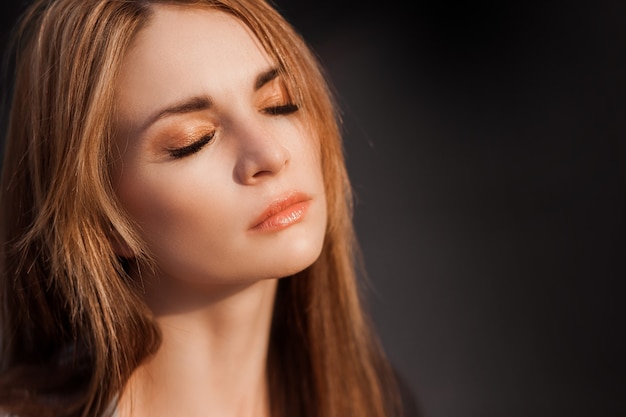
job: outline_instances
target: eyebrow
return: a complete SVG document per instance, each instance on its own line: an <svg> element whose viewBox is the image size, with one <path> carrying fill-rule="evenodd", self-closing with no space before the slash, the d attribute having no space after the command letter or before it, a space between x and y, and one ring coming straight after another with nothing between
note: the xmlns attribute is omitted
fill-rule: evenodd
<svg viewBox="0 0 626 417"><path fill-rule="evenodd" d="M258 75L254 84L254 90L256 91L258 90L271 81L278 77L279 73L278 68L274 67L263 72Z"/></svg>
<svg viewBox="0 0 626 417"><path fill-rule="evenodd" d="M158 111L147 119L145 123L142 126L140 130L144 130L157 121L168 116L195 112L205 110L211 107L212 103L208 97L202 96L195 96L169 106Z"/></svg>
<svg viewBox="0 0 626 417"><path fill-rule="evenodd" d="M157 121L168 116L184 114L201 111L208 109L212 106L212 102L210 98L205 96L195 96L164 108L151 115L142 126L140 130L144 130ZM277 67L273 67L264 71L257 75L253 87L254 91L257 91L265 85L279 76L280 73Z"/></svg>

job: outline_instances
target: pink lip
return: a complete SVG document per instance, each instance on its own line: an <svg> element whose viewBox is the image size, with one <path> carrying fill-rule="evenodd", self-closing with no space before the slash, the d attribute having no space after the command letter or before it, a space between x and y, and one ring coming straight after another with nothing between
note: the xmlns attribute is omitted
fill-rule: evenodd
<svg viewBox="0 0 626 417"><path fill-rule="evenodd" d="M305 214L311 202L311 198L307 194L296 192L298 193L292 193L286 196L273 201L253 223L252 230L265 231L277 231L288 227L301 221Z"/></svg>

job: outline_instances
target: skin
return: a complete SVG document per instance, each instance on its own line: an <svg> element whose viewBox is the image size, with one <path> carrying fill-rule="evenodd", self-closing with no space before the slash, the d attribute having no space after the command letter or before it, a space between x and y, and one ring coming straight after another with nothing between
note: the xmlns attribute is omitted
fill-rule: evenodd
<svg viewBox="0 0 626 417"><path fill-rule="evenodd" d="M249 30L236 19L222 12L196 8L156 5L151 22L139 33L122 65L117 93L118 116L116 146L120 152L113 170L116 192L123 207L138 224L141 235L157 262L157 270L136 273L146 286L146 299L163 331L163 344L155 356L134 373L120 401L119 415L149 416L258 416L269 415L265 367L269 329L277 279L297 273L312 264L321 252L326 224L326 206L318 144L304 127L302 111L295 110L278 76L259 83L259 76L276 67ZM297 222L287 222L288 227L252 228L268 206L296 192L307 198ZM185 111L163 114L162 110L186 102Z"/></svg>

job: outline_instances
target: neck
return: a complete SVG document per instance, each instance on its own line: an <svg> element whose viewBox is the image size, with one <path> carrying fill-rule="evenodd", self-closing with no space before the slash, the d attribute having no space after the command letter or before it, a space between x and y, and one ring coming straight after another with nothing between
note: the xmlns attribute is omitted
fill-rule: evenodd
<svg viewBox="0 0 626 417"><path fill-rule="evenodd" d="M138 368L131 377L120 399L119 417L154 417L180 415L191 417L220 416L244 417L251 416L269 416L269 401L266 366L269 335L277 280L264 280L234 288L202 292L197 289L161 288L148 295L148 303L153 309L162 333L162 344L156 354Z"/></svg>

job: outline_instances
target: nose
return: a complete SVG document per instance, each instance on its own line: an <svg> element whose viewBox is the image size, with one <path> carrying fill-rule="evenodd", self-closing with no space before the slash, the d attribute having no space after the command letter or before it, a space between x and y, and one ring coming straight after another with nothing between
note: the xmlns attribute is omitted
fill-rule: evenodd
<svg viewBox="0 0 626 417"><path fill-rule="evenodd" d="M291 157L289 151L273 133L258 126L247 131L240 131L238 142L238 156L234 172L237 182L247 185L253 185L267 178L275 175L282 171L289 162Z"/></svg>

